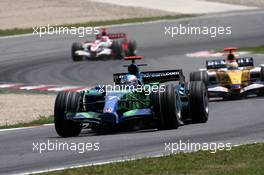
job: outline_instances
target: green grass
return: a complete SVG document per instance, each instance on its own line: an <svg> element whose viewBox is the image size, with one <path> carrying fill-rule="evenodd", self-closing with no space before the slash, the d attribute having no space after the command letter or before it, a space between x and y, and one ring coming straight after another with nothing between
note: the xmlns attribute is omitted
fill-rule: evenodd
<svg viewBox="0 0 264 175"><path fill-rule="evenodd" d="M263 175L264 169L264 144L252 144L232 148L230 151L219 151L214 154L210 153L206 151L201 151L193 153L182 153L174 155L158 158L148 158L132 161L102 165L98 166L92 166L83 168L71 169L46 173L43 174L56 175L80 175L84 174L99 175L121 175L119 174L131 175L198 175Z"/></svg>
<svg viewBox="0 0 264 175"><path fill-rule="evenodd" d="M163 16L151 17L133 18L124 19L114 20L98 21L94 21L82 23L71 24L59 25L62 27L88 27L101 26L118 24L131 23L146 22L150 21L165 20L170 20L188 17L193 17L198 15L175 15L173 16ZM0 36L15 35L22 34L33 33L33 28L13 28L15 29L10 29L4 30L0 29Z"/></svg>
<svg viewBox="0 0 264 175"><path fill-rule="evenodd" d="M0 129L4 129L17 128L22 127L37 126L44 124L48 124L53 123L53 116L48 116L50 117L41 117L37 119L27 123L19 123L11 125L4 125L0 126Z"/></svg>
<svg viewBox="0 0 264 175"><path fill-rule="evenodd" d="M244 51L248 51L254 53L264 53L264 45L260 45L260 46L253 47L249 47L241 48L238 50Z"/></svg>

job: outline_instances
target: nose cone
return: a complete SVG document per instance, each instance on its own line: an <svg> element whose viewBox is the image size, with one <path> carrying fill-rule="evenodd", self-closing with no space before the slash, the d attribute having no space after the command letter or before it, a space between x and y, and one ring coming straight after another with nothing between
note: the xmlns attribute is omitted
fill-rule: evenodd
<svg viewBox="0 0 264 175"><path fill-rule="evenodd" d="M118 108L118 104L119 100L123 98L126 94L127 93L123 91L119 91L111 90L112 91L107 91L105 98L105 104L103 112L106 113L112 113L116 112L117 108Z"/></svg>
<svg viewBox="0 0 264 175"><path fill-rule="evenodd" d="M104 109L103 112L106 113L112 113L116 112L116 110L118 106L119 96L106 96Z"/></svg>
<svg viewBox="0 0 264 175"><path fill-rule="evenodd" d="M240 86L242 82L242 71L236 70L231 71L227 72L227 76L228 75L231 87L232 88L236 89L240 89Z"/></svg>
<svg viewBox="0 0 264 175"><path fill-rule="evenodd" d="M118 108L118 103L120 99L124 96L124 93L108 92L105 98L105 105L103 111L102 118L102 122L105 124L110 125L117 124L118 122L118 114L116 112Z"/></svg>

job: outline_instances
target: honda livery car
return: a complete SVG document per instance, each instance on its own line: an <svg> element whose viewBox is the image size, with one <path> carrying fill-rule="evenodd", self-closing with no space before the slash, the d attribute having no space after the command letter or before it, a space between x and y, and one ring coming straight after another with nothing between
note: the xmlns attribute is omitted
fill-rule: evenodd
<svg viewBox="0 0 264 175"><path fill-rule="evenodd" d="M249 95L253 95L264 96L264 65L254 66L254 58L250 57L235 58L235 55L231 52L238 49L234 48L227 48L223 50L228 52L227 59L211 60L206 61L206 69L202 69L197 72L192 72L190 75L190 81L203 81L208 87L209 96L212 97L235 98L245 97Z"/></svg>
<svg viewBox="0 0 264 175"><path fill-rule="evenodd" d="M132 62L128 67L128 72L124 73L118 73L114 74L114 85L110 89L103 86L99 86L79 92L59 92L56 98L54 114L55 122L55 128L58 134L63 137L78 136L83 128L89 128L95 131L102 130L113 130L121 128L137 128L139 129L151 127L161 129L174 129L188 121L200 123L207 122L209 113L207 89L205 85L202 81L186 82L182 70L171 70L140 72L138 67L145 64L135 64L135 60L143 58L139 56L125 57L125 60L132 60Z"/></svg>

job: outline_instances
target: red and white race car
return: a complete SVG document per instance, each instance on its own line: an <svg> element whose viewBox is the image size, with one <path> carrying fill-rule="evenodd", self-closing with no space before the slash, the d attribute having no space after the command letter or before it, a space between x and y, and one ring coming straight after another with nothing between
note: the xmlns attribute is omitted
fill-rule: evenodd
<svg viewBox="0 0 264 175"><path fill-rule="evenodd" d="M106 29L103 29L101 33L97 35L96 36L96 40L91 42L92 41L87 41L83 43L73 43L72 46L72 57L73 61L80 61L84 59L89 59L107 57L113 58L120 59L126 56L132 56L136 55L136 42L133 40L129 40L127 39L127 35L124 33L108 33L107 34Z"/></svg>

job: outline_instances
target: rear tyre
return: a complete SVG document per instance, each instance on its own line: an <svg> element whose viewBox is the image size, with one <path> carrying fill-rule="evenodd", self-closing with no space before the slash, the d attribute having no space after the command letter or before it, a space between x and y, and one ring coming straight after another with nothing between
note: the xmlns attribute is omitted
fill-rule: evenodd
<svg viewBox="0 0 264 175"><path fill-rule="evenodd" d="M196 122L197 123L203 123L207 122L209 114L208 101L208 93L207 89L205 85L202 81L194 81L189 83L189 104L191 117L192 121Z"/></svg>
<svg viewBox="0 0 264 175"><path fill-rule="evenodd" d="M151 96L150 97L153 108L155 120L157 121L157 128L160 129L177 129L181 123L181 113L179 97L175 91L175 86L172 84L167 84L169 85L165 85L165 92L161 92L161 89L157 92L152 92Z"/></svg>
<svg viewBox="0 0 264 175"><path fill-rule="evenodd" d="M199 71L195 72L191 72L190 75L190 81L200 81L204 82L204 83L207 87L209 84L209 80L208 73L205 71Z"/></svg>
<svg viewBox="0 0 264 175"><path fill-rule="evenodd" d="M121 59L124 57L124 51L122 45L123 44L119 41L113 41L111 48L112 48L114 58Z"/></svg>
<svg viewBox="0 0 264 175"><path fill-rule="evenodd" d="M260 80L263 81L264 81L264 67L261 67L260 76Z"/></svg>
<svg viewBox="0 0 264 175"><path fill-rule="evenodd" d="M136 55L136 51L137 45L135 40L129 40L128 45L128 51L127 56L135 56Z"/></svg>
<svg viewBox="0 0 264 175"><path fill-rule="evenodd" d="M264 67L261 67L260 75L260 79L263 83L264 81ZM258 96L264 96L264 88L263 88L259 90Z"/></svg>
<svg viewBox="0 0 264 175"><path fill-rule="evenodd" d="M80 133L82 129L82 124L74 122L74 121L67 120L65 113L68 111L75 112L77 112L79 108L80 100L81 97L79 93L75 92L59 92L59 93L56 98L54 110L54 119L55 127L57 134L61 136L62 137L69 137L78 136Z"/></svg>
<svg viewBox="0 0 264 175"><path fill-rule="evenodd" d="M75 61L79 61L83 60L83 56L77 55L75 52L79 50L83 50L82 44L80 43L73 43L72 46L72 51L71 52L72 56L72 60Z"/></svg>

